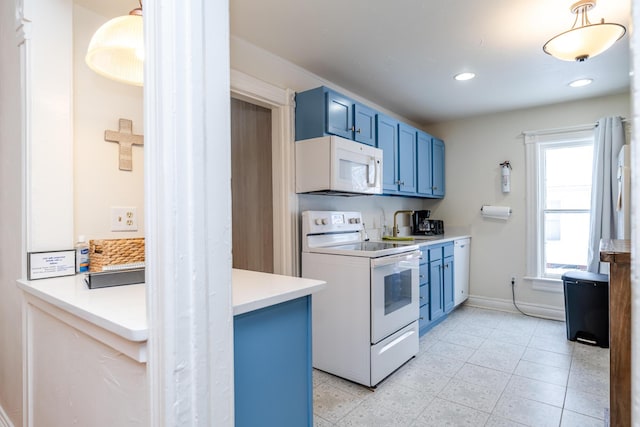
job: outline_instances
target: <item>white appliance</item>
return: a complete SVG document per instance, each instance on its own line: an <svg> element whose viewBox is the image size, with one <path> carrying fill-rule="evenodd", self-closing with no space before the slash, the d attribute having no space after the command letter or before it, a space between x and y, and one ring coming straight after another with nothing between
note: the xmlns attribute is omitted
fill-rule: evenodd
<svg viewBox="0 0 640 427"><path fill-rule="evenodd" d="M618 194L616 206L617 216L617 226L616 235L617 239L630 239L631 228L630 225L630 204L631 200L630 191L630 146L626 143L620 151L618 157L618 170L617 174L618 186Z"/></svg>
<svg viewBox="0 0 640 427"><path fill-rule="evenodd" d="M470 238L455 239L454 242L454 306L457 306L463 302L468 298L469 287L470 250Z"/></svg>
<svg viewBox="0 0 640 427"><path fill-rule="evenodd" d="M417 244L407 244L364 241L362 218L360 212L306 211L302 213L302 276L327 281L327 287L313 296L312 307L313 367L369 387L373 387L418 353L419 281L419 264L420 252Z"/></svg>
<svg viewBox="0 0 640 427"><path fill-rule="evenodd" d="M296 142L296 193L302 193L355 195L362 194L382 194L382 150L360 143L335 136L326 136Z"/></svg>

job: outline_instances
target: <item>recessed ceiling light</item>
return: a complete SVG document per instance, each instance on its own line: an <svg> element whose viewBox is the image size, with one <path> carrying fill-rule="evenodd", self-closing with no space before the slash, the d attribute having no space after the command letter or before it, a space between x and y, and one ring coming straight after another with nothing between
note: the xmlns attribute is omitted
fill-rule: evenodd
<svg viewBox="0 0 640 427"><path fill-rule="evenodd" d="M464 81L469 80L475 78L475 73L469 72L462 72L464 73L460 73L454 76L454 79L460 81Z"/></svg>
<svg viewBox="0 0 640 427"><path fill-rule="evenodd" d="M575 88L580 87L586 86L592 83L593 81L593 79L587 78L583 78L585 79L580 79L570 82L569 85L570 86Z"/></svg>

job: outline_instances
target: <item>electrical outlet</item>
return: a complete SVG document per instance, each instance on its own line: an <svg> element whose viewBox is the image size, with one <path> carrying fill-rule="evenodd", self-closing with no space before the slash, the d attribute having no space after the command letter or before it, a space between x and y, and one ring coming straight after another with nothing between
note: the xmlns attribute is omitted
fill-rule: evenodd
<svg viewBox="0 0 640 427"><path fill-rule="evenodd" d="M111 231L138 231L137 220L137 213L135 207L111 207Z"/></svg>

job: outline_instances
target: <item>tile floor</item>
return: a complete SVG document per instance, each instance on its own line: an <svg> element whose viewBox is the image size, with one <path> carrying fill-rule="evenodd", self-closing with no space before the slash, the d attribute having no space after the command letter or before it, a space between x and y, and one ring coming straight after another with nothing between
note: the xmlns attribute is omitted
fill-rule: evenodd
<svg viewBox="0 0 640 427"><path fill-rule="evenodd" d="M582 427L607 425L606 415L609 405L609 350L568 341L564 322L527 317L522 315L463 306L450 313L449 318L420 338L420 353L379 385L374 391L314 369L314 425L318 427L333 426L411 426L578 426Z"/></svg>

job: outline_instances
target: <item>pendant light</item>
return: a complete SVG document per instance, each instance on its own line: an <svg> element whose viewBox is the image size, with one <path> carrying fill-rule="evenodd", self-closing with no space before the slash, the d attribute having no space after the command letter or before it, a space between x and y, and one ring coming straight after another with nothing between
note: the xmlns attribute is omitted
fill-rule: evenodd
<svg viewBox="0 0 640 427"><path fill-rule="evenodd" d="M140 7L133 10L127 15L118 17L110 20L101 26L95 33L90 41L85 60L90 69L103 76L124 83L139 86L143 86L144 50L142 4L140 0Z"/></svg>
<svg viewBox="0 0 640 427"><path fill-rule="evenodd" d="M543 46L543 50L548 54L565 61L574 61L582 62L589 58L595 57L608 49L626 33L626 28L620 24L612 23L605 23L603 18L600 23L591 24L586 13L596 5L596 0L581 0L571 6L569 10L577 16L571 29L560 34L552 38Z"/></svg>

